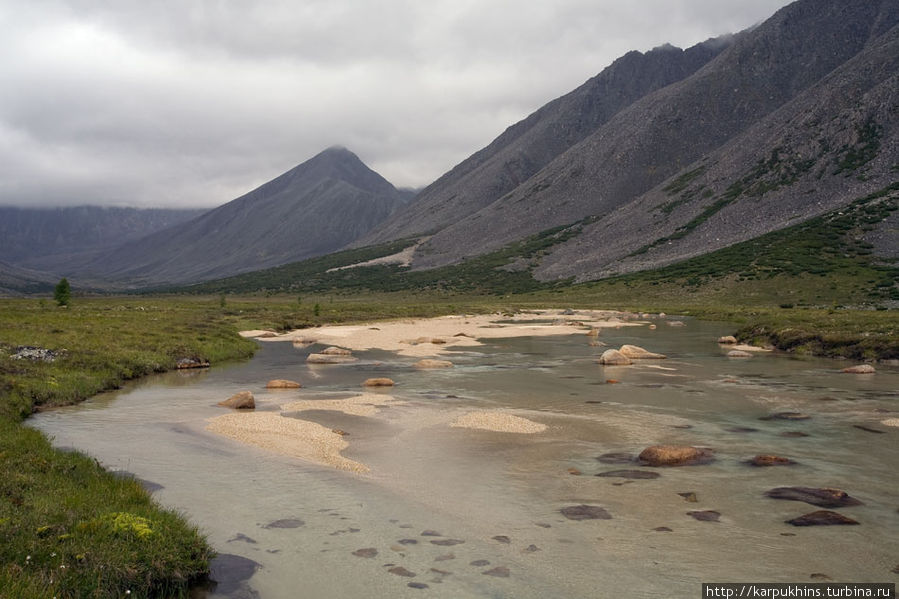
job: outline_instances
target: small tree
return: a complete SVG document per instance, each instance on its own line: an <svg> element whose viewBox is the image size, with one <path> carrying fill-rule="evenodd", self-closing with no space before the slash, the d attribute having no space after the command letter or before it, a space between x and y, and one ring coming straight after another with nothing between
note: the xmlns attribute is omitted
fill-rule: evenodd
<svg viewBox="0 0 899 599"><path fill-rule="evenodd" d="M54 292L54 299L57 303L58 306L68 306L71 298L71 290L70 285L66 278L62 278L55 287Z"/></svg>

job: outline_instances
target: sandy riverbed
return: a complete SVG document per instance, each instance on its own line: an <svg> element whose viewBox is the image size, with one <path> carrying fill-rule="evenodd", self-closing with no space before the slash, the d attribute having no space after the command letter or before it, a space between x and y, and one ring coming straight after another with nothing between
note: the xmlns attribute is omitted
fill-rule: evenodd
<svg viewBox="0 0 899 599"><path fill-rule="evenodd" d="M624 320L628 316L620 312L591 310L565 314L554 311L536 311L508 316L495 314L487 315L457 315L425 319L412 319L377 322L369 324L329 326L293 331L280 335L273 335L271 331L257 330L240 332L242 336L256 338L264 342L285 341L298 341L337 346L356 351L375 349L394 351L403 356L424 357L444 354L451 348L481 346L479 339L489 339L515 337L586 334L590 329L611 328L646 325L645 321ZM534 323L530 320L553 319L552 323Z"/></svg>
<svg viewBox="0 0 899 599"><path fill-rule="evenodd" d="M535 336L596 334L599 329L646 324L622 313L609 311L581 311L565 314L554 311L535 311L508 316L496 314L399 320L359 325L328 326L294 331L279 335L264 330L242 331L241 335L266 341L290 341L336 346L354 351L380 349L411 357L425 357L443 354L450 348L481 346L481 339ZM349 445L341 435L318 424L272 412L227 414L209 420L207 430L265 450L353 472L369 472L368 466L343 457L340 452ZM376 417L381 407L389 405L407 405L386 394L364 393L344 399L303 399L280 406L283 412L301 412L307 410L336 410L353 416ZM467 413L452 421L448 414L447 425L454 427L516 433L538 433L546 429L545 425L498 410ZM532 322L552 318L547 324Z"/></svg>

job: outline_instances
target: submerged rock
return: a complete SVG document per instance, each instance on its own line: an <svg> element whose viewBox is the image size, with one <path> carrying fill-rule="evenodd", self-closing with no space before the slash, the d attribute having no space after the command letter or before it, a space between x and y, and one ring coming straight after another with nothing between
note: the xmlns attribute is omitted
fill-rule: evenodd
<svg viewBox="0 0 899 599"><path fill-rule="evenodd" d="M611 471L607 471L594 475L600 477L607 477L631 479L655 479L660 477L661 475L657 472L642 470L615 470Z"/></svg>
<svg viewBox="0 0 899 599"><path fill-rule="evenodd" d="M412 365L416 368L421 369L446 368L450 368L454 366L452 362L446 360L426 359L422 359Z"/></svg>
<svg viewBox="0 0 899 599"><path fill-rule="evenodd" d="M282 519L276 520L264 526L264 528L271 529L275 528L286 529L296 528L304 526L305 522L301 519L290 518L286 519Z"/></svg>
<svg viewBox="0 0 899 599"><path fill-rule="evenodd" d="M373 558L378 555L378 550L372 547L370 548L363 548L353 551L352 555L359 557L368 558Z"/></svg>
<svg viewBox="0 0 899 599"><path fill-rule="evenodd" d="M751 353L741 350L731 350L726 354L728 358L741 358L739 359L747 358L751 358L753 357Z"/></svg>
<svg viewBox="0 0 899 599"><path fill-rule="evenodd" d="M567 518L575 521L594 519L610 519L613 517L604 508L597 506L587 505L583 505L569 506L561 509L560 513Z"/></svg>
<svg viewBox="0 0 899 599"><path fill-rule="evenodd" d="M219 553L210 562L209 580L215 584L211 587L218 593L226 595L239 590L243 582L251 578L261 564L247 558L236 555Z"/></svg>
<svg viewBox="0 0 899 599"><path fill-rule="evenodd" d="M842 490L833 488L816 488L796 486L792 487L780 487L769 490L764 494L769 498L800 501L813 505L830 508L863 505L861 501L852 497Z"/></svg>
<svg viewBox="0 0 899 599"><path fill-rule="evenodd" d="M706 464L714 461L713 453L710 449L687 446L656 445L648 447L639 454L638 459L649 466L666 466L670 467L690 465Z"/></svg>
<svg viewBox="0 0 899 599"><path fill-rule="evenodd" d="M763 467L785 465L792 465L796 463L791 459L775 455L767 454L759 454L747 461L751 466Z"/></svg>
<svg viewBox="0 0 899 599"><path fill-rule="evenodd" d="M631 360L618 350L610 349L604 352L599 358L598 362L603 365L628 365L632 364Z"/></svg>
<svg viewBox="0 0 899 599"><path fill-rule="evenodd" d="M233 395L228 399L218 403L217 405L234 409L255 409L255 402L253 394L249 391L242 391Z"/></svg>
<svg viewBox="0 0 899 599"><path fill-rule="evenodd" d="M819 510L784 522L797 526L834 525L858 525L859 522L843 515L839 513L828 510Z"/></svg>
<svg viewBox="0 0 899 599"><path fill-rule="evenodd" d="M867 432L880 434L884 434L886 432L866 425L854 424L853 427Z"/></svg>
<svg viewBox="0 0 899 599"><path fill-rule="evenodd" d="M698 510L696 511L690 511L686 514L699 521L715 522L719 522L720 513L714 510Z"/></svg>
<svg viewBox="0 0 899 599"><path fill-rule="evenodd" d="M505 535L497 535L492 537L492 539L500 543L506 544L510 544L511 543L511 539L509 536Z"/></svg>
<svg viewBox="0 0 899 599"><path fill-rule="evenodd" d="M507 567L503 566L498 566L494 568L486 571L481 574L485 575L503 578L508 578L510 575L510 571Z"/></svg>
<svg viewBox="0 0 899 599"><path fill-rule="evenodd" d="M694 503L699 501L695 492L679 492L678 495L684 498L684 501Z"/></svg>
<svg viewBox="0 0 899 599"><path fill-rule="evenodd" d="M728 432L739 433L747 433L758 432L759 429L750 427L734 426L736 427L731 427L724 429Z"/></svg>
<svg viewBox="0 0 899 599"><path fill-rule="evenodd" d="M779 412L771 414L767 416L761 417L759 419L764 421L779 420L798 421L811 419L810 415L798 412L787 411L783 412Z"/></svg>
<svg viewBox="0 0 899 599"><path fill-rule="evenodd" d="M452 546L465 543L465 540L455 539L440 539L436 540L429 541L433 544L439 546Z"/></svg>
<svg viewBox="0 0 899 599"><path fill-rule="evenodd" d="M274 379L276 380L271 380L266 384L266 388L273 389L290 389L301 388L302 385L298 382L290 380L278 379Z"/></svg>

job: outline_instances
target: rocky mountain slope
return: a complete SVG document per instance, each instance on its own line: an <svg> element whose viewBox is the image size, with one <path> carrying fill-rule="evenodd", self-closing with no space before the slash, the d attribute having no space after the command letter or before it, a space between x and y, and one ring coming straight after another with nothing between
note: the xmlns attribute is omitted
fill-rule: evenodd
<svg viewBox="0 0 899 599"><path fill-rule="evenodd" d="M136 286L166 282L187 283L261 269L328 253L352 242L388 217L407 200L409 194L400 191L362 163L356 155L344 148L335 147L324 151L280 176L252 191L195 219L124 245L96 259L75 274L82 276L98 276Z"/></svg>
<svg viewBox="0 0 899 599"><path fill-rule="evenodd" d="M586 137L624 108L648 93L660 89L693 73L733 42L733 36L727 35L682 50L666 44L644 54L633 50L573 91L547 104L523 120L511 126L488 146L465 160L418 194L415 202L355 245L360 245L440 230L477 211L515 189L555 158Z"/></svg>
<svg viewBox="0 0 899 599"><path fill-rule="evenodd" d="M895 129L899 94L896 42L899 4L892 0L800 0L784 8L755 29L741 33L694 72L682 71L672 84L632 96L580 139L527 127L528 119L512 127L492 144L430 186L390 224L365 240L382 240L426 233L435 233L415 254L415 269L455 263L549 228L588 219L578 234L525 266L544 279L575 277L581 281L623 271L650 268L728 245L814 216L899 179L899 150ZM528 168L496 168L481 181L478 170L515 144L503 142L519 130L535 131L525 148L548 147L555 157L529 174ZM578 122L578 108L555 115L555 122ZM495 160L514 166L515 149ZM562 110L562 98L540 110ZM431 208L440 218L421 217ZM606 88L600 94L615 94L615 88Z"/></svg>

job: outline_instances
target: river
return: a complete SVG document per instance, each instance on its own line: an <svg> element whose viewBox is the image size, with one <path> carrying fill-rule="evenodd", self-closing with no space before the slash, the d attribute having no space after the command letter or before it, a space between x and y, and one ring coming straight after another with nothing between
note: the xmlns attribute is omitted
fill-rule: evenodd
<svg viewBox="0 0 899 599"><path fill-rule="evenodd" d="M657 318L657 325L602 330L599 340L610 347L633 343L669 357L616 367L596 364L603 347L591 346L584 335L497 339L446 353L456 367L432 371L412 368L415 359L380 350L357 352L358 363L310 366L304 358L322 347L265 342L252 360L199 371L174 372L143 379L75 406L37 414L27 422L51 436L56 447L76 447L112 470L130 473L146 482L157 502L186 514L223 557L214 569L219 585L196 594L210 599L256 597L699 597L701 582L893 582L899 558L899 429L882 423L899 416L899 367L880 365L874 375L844 374L845 362L760 352L747 359L730 359L715 340L733 327L688 319L679 327ZM354 416L326 409L285 414L346 432L344 456L369 466L370 473L356 474L272 453L205 431L206 421L228 411L215 403L243 389L254 392L260 411L278 412L289 401L343 398L361 392L360 382L369 377L391 377L397 385L384 392L399 400L370 416ZM791 485L840 488L864 504L836 510L860 522L858 526L792 526L784 521L822 508L764 496L769 489ZM635 456L654 443L711 447L714 463L661 469L617 462L606 454ZM448 426L466 412L502 410L548 426L544 433L516 434ZM582 505L604 508L610 519L570 519L561 510ZM754 467L745 462L757 454L777 454L797 462L790 466ZM623 468L659 474L658 478L636 479L594 476ZM301 380L301 390L265 390L269 379ZM688 512L718 512L717 521L698 519ZM809 418L762 419L786 411Z"/></svg>

